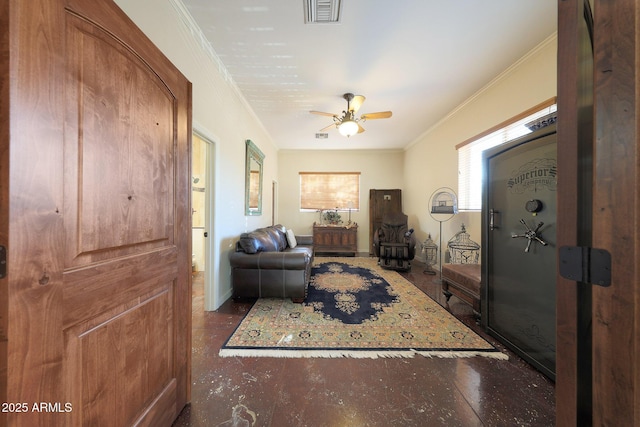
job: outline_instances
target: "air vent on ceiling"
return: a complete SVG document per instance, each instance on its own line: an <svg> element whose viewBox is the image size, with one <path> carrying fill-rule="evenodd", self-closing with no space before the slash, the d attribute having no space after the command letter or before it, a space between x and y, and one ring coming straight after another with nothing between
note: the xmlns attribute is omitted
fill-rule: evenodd
<svg viewBox="0 0 640 427"><path fill-rule="evenodd" d="M316 139L328 139L328 133L316 133L315 135Z"/></svg>
<svg viewBox="0 0 640 427"><path fill-rule="evenodd" d="M305 23L339 23L341 16L342 0L303 0L305 7Z"/></svg>

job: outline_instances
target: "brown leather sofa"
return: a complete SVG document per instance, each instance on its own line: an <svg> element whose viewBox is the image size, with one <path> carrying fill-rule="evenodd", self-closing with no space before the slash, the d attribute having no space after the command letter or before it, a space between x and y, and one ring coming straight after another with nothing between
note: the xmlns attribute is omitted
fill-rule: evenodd
<svg viewBox="0 0 640 427"><path fill-rule="evenodd" d="M276 225L255 230L249 233L241 234L240 239L236 244L236 251L230 254L231 274L234 299L247 298L290 298L295 302L302 302L306 298L313 260L313 237L309 235L301 235L293 236L289 230L289 238L284 226Z"/></svg>

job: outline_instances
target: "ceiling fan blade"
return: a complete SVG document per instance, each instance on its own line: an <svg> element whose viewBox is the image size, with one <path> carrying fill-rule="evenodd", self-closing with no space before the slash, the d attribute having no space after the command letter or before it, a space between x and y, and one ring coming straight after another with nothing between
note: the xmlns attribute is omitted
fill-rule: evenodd
<svg viewBox="0 0 640 427"><path fill-rule="evenodd" d="M358 122L358 133L361 133L365 131L365 130Z"/></svg>
<svg viewBox="0 0 640 427"><path fill-rule="evenodd" d="M333 117L337 117L337 115L332 113L323 112L317 111L308 111L312 114L320 115L324 116Z"/></svg>
<svg viewBox="0 0 640 427"><path fill-rule="evenodd" d="M386 111L384 112L379 112L363 114L361 117L361 120L382 119L386 118L390 118L392 116L392 112L390 111Z"/></svg>
<svg viewBox="0 0 640 427"><path fill-rule="evenodd" d="M338 126L334 123L330 124L332 125L326 126L326 127L319 130L319 132L324 132L328 130L333 127L334 127Z"/></svg>
<svg viewBox="0 0 640 427"><path fill-rule="evenodd" d="M349 111L351 111L355 114L359 109L362 105L366 98L364 96L360 95L355 95L351 101L349 103Z"/></svg>

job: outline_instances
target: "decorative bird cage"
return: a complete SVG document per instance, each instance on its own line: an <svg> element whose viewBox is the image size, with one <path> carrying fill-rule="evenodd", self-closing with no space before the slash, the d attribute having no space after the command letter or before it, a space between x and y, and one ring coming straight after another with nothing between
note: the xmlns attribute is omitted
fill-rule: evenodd
<svg viewBox="0 0 640 427"><path fill-rule="evenodd" d="M437 257L438 247L433 241L429 232L427 239L421 244L422 249L422 253L424 254L426 266L424 272L424 273L432 275L436 275L436 271L432 268L437 262Z"/></svg>
<svg viewBox="0 0 640 427"><path fill-rule="evenodd" d="M431 206L431 214L458 214L457 198L454 191L444 188L432 195Z"/></svg>
<svg viewBox="0 0 640 427"><path fill-rule="evenodd" d="M456 233L453 238L449 240L448 245L450 256L450 263L455 264L478 264L480 246L478 243L470 239L469 235L466 231L464 224L462 224L460 232Z"/></svg>
<svg viewBox="0 0 640 427"><path fill-rule="evenodd" d="M440 248L442 248L442 223L449 220L458 213L457 201L457 197L455 193L451 188L445 187L440 187L431 196L429 203L430 207L430 214L433 219L439 222L440 228L439 238ZM442 261L443 251L440 249L440 280L442 280Z"/></svg>

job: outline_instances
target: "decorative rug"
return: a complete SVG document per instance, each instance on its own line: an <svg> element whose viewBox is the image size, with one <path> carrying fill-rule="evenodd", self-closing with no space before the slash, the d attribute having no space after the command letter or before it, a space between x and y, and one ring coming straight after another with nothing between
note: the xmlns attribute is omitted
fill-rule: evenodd
<svg viewBox="0 0 640 427"><path fill-rule="evenodd" d="M413 357L417 354L429 357L463 357L482 356L503 359L508 358L395 271L384 270L378 266L375 258L334 258L316 257L307 298L303 304L295 304L289 299L258 299L237 328L220 350L220 357L342 357L365 358L392 357Z"/></svg>

